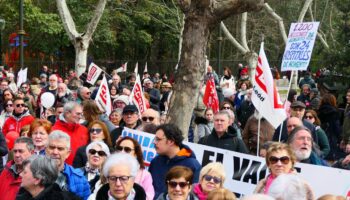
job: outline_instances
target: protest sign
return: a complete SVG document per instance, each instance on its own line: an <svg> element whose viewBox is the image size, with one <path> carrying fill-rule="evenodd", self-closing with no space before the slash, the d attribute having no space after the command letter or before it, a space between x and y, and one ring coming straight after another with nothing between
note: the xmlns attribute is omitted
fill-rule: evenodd
<svg viewBox="0 0 350 200"><path fill-rule="evenodd" d="M92 85L94 85L96 81L102 72L102 69L95 64L93 63L92 62L89 66L86 82L87 82Z"/></svg>
<svg viewBox="0 0 350 200"><path fill-rule="evenodd" d="M319 22L304 22L302 23L292 23L290 29L287 42L286 48L284 53L282 62L281 71L294 70L306 70L309 64L317 33Z"/></svg>
<svg viewBox="0 0 350 200"><path fill-rule="evenodd" d="M104 75L100 86L98 91L96 95L95 101L100 110L105 113L109 116L112 110L112 104L110 94L108 87L107 79Z"/></svg>

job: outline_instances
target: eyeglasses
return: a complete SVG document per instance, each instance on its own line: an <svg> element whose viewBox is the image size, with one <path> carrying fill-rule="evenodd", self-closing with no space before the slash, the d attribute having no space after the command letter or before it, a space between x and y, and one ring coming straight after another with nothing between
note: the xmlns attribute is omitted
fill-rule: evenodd
<svg viewBox="0 0 350 200"><path fill-rule="evenodd" d="M133 149L129 147L117 146L116 149L118 151L125 151L123 152L129 153L134 150L135 149Z"/></svg>
<svg viewBox="0 0 350 200"><path fill-rule="evenodd" d="M142 117L142 121L147 122L148 121L152 122L154 119L154 117Z"/></svg>
<svg viewBox="0 0 350 200"><path fill-rule="evenodd" d="M86 92L87 95L91 95L91 92Z"/></svg>
<svg viewBox="0 0 350 200"><path fill-rule="evenodd" d="M274 156L272 156L269 158L269 162L272 164L275 164L279 161L281 161L282 164L288 164L290 162L290 158L288 156L284 156L279 158Z"/></svg>
<svg viewBox="0 0 350 200"><path fill-rule="evenodd" d="M16 105L17 108L21 107L25 107L25 104L16 104Z"/></svg>
<svg viewBox="0 0 350 200"><path fill-rule="evenodd" d="M121 184L127 184L130 178L132 178L132 176L118 176L120 177L114 176L108 176L107 178L110 183L116 184L118 180L119 180Z"/></svg>
<svg viewBox="0 0 350 200"><path fill-rule="evenodd" d="M315 118L311 115L312 116L308 115L307 115L303 118L308 119L312 119Z"/></svg>
<svg viewBox="0 0 350 200"><path fill-rule="evenodd" d="M171 181L167 181L169 187L170 185L171 188L175 188L179 185L182 189L189 185L189 182L181 182Z"/></svg>
<svg viewBox="0 0 350 200"><path fill-rule="evenodd" d="M6 104L6 107L13 107L13 104Z"/></svg>
<svg viewBox="0 0 350 200"><path fill-rule="evenodd" d="M89 152L91 155L95 155L96 153L100 156L107 156L107 154L103 151L98 151L94 149L90 149Z"/></svg>
<svg viewBox="0 0 350 200"><path fill-rule="evenodd" d="M167 139L165 137L161 138L155 137L154 140L154 142L158 142L164 139Z"/></svg>
<svg viewBox="0 0 350 200"><path fill-rule="evenodd" d="M209 182L209 181L213 180L213 181L215 184L219 184L223 181L222 180L221 178L209 175L205 175L203 176L204 180L205 180Z"/></svg>
<svg viewBox="0 0 350 200"><path fill-rule="evenodd" d="M90 131L90 133L95 133L96 132L98 134L102 132L102 129L100 128L91 128Z"/></svg>
<svg viewBox="0 0 350 200"><path fill-rule="evenodd" d="M229 107L223 107L222 109L228 110L232 109Z"/></svg>

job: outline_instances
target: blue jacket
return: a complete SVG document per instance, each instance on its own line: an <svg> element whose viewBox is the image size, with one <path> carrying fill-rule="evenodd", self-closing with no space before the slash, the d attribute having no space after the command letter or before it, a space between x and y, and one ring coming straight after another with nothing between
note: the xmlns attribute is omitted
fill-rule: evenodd
<svg viewBox="0 0 350 200"><path fill-rule="evenodd" d="M174 158L170 159L167 156L163 155L157 155L151 162L149 168L149 172L151 173L153 181L153 185L155 190L155 195L154 199L157 199L160 194L166 192L167 190L165 179L166 174L169 170L170 169L175 166L183 166L188 167L192 170L194 174L193 183L197 183L199 178L199 173L201 169L201 166L197 160L195 155L189 147L183 144L180 146L180 150L178 154Z"/></svg>
<svg viewBox="0 0 350 200"><path fill-rule="evenodd" d="M81 169L76 169L71 166L67 164L64 164L64 169L63 173L66 177L68 186L68 190L78 196L85 200L87 200L91 192L90 193L90 188L89 183L84 175L83 171L79 170Z"/></svg>

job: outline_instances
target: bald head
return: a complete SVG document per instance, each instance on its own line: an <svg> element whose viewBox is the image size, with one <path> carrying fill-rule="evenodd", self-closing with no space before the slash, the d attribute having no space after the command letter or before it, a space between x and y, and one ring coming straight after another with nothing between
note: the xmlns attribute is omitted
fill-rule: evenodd
<svg viewBox="0 0 350 200"><path fill-rule="evenodd" d="M142 123L145 124L152 124L150 123L157 125L161 124L160 123L160 116L159 112L153 109L147 109L146 111L142 113Z"/></svg>
<svg viewBox="0 0 350 200"><path fill-rule="evenodd" d="M287 129L288 135L290 134L292 130L296 127L303 126L303 123L300 118L296 117L290 117L287 122Z"/></svg>

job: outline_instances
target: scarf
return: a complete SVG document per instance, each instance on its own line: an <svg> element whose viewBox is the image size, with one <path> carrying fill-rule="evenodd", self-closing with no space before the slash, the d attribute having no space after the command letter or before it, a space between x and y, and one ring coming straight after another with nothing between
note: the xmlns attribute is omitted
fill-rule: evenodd
<svg viewBox="0 0 350 200"><path fill-rule="evenodd" d="M264 194L268 194L269 189L272 183L276 177L274 177L274 176L270 174L267 178L266 183L264 190Z"/></svg>
<svg viewBox="0 0 350 200"><path fill-rule="evenodd" d="M202 189L200 184L196 184L193 189L193 191L197 196L199 199L200 200L206 200L207 198L207 194L204 193Z"/></svg>
<svg viewBox="0 0 350 200"><path fill-rule="evenodd" d="M100 173L98 168L92 168L88 162L85 167L86 172L92 174L97 175L101 174Z"/></svg>

